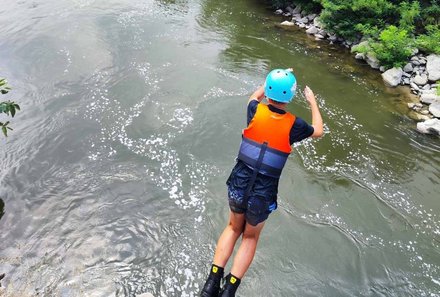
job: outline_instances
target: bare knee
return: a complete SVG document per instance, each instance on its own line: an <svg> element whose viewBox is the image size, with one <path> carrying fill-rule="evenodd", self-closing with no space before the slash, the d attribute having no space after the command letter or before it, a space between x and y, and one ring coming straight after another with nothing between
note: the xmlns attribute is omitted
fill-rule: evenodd
<svg viewBox="0 0 440 297"><path fill-rule="evenodd" d="M258 240L263 226L261 225L262 226L256 225L258 226L252 226L248 224L245 227L243 234L243 239L256 240Z"/></svg>
<svg viewBox="0 0 440 297"><path fill-rule="evenodd" d="M237 224L230 221L228 225L229 228L235 233L239 235L242 233L243 233L244 229L244 224Z"/></svg>

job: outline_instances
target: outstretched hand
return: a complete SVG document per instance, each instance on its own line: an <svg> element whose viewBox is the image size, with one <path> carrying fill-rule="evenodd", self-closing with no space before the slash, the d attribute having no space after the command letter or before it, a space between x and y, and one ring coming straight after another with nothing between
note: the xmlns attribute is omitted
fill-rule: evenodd
<svg viewBox="0 0 440 297"><path fill-rule="evenodd" d="M304 90L304 92L306 99L309 103L309 104L313 104L316 103L315 95L314 94L312 90L307 86L306 86Z"/></svg>

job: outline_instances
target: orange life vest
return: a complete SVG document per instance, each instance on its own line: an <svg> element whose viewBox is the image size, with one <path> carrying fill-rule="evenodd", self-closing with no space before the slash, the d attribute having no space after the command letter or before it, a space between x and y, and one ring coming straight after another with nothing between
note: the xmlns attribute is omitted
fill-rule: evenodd
<svg viewBox="0 0 440 297"><path fill-rule="evenodd" d="M296 117L290 113L280 114L273 112L269 109L268 105L260 103L257 107L256 113L246 129L243 130L243 135L238 158L244 162L250 167L265 175L279 178L283 168L291 151L290 140L290 131L295 121Z"/></svg>
<svg viewBox="0 0 440 297"><path fill-rule="evenodd" d="M273 112L269 109L268 105L261 103L257 105L257 109L255 114L248 127L243 130L243 136L256 142L262 144L267 141L268 147L287 153L291 153L290 136L290 132L295 120L295 116L290 113L280 114Z"/></svg>

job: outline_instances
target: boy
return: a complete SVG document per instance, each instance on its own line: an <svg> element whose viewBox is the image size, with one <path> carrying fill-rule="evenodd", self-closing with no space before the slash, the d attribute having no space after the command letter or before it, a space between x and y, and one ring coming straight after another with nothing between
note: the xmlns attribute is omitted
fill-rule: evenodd
<svg viewBox="0 0 440 297"><path fill-rule="evenodd" d="M248 104L247 117L248 127L243 130L243 135L237 162L227 181L230 211L229 223L219 238L210 274L201 292L201 297L227 297L234 296L242 278L252 262L255 252L260 233L269 214L277 208L278 183L282 170L291 150L291 145L308 137L319 137L323 135L323 122L313 92L309 87L305 87L305 96L311 108L312 116L312 126L308 125L305 121L286 111L286 105L295 97L296 87L296 79L291 70L275 69L268 74L265 85L261 87L251 96ZM242 241L233 262L231 273L226 276L225 284L220 293L220 282L223 277L224 268L232 253L236 242L242 234ZM261 103L265 96L268 100L268 104Z"/></svg>

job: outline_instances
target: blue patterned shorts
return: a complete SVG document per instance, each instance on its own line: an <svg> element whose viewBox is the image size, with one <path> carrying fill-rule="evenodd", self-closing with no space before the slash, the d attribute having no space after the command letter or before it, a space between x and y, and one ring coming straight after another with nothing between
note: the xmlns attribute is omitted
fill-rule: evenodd
<svg viewBox="0 0 440 297"><path fill-rule="evenodd" d="M229 205L232 212L239 213L244 213L247 222L254 226L266 220L271 212L273 212L277 207L277 196L279 179L259 174L258 175L252 187L248 198L246 200L244 195L251 180L253 172L246 164L239 160L233 169L227 181L228 195Z"/></svg>

